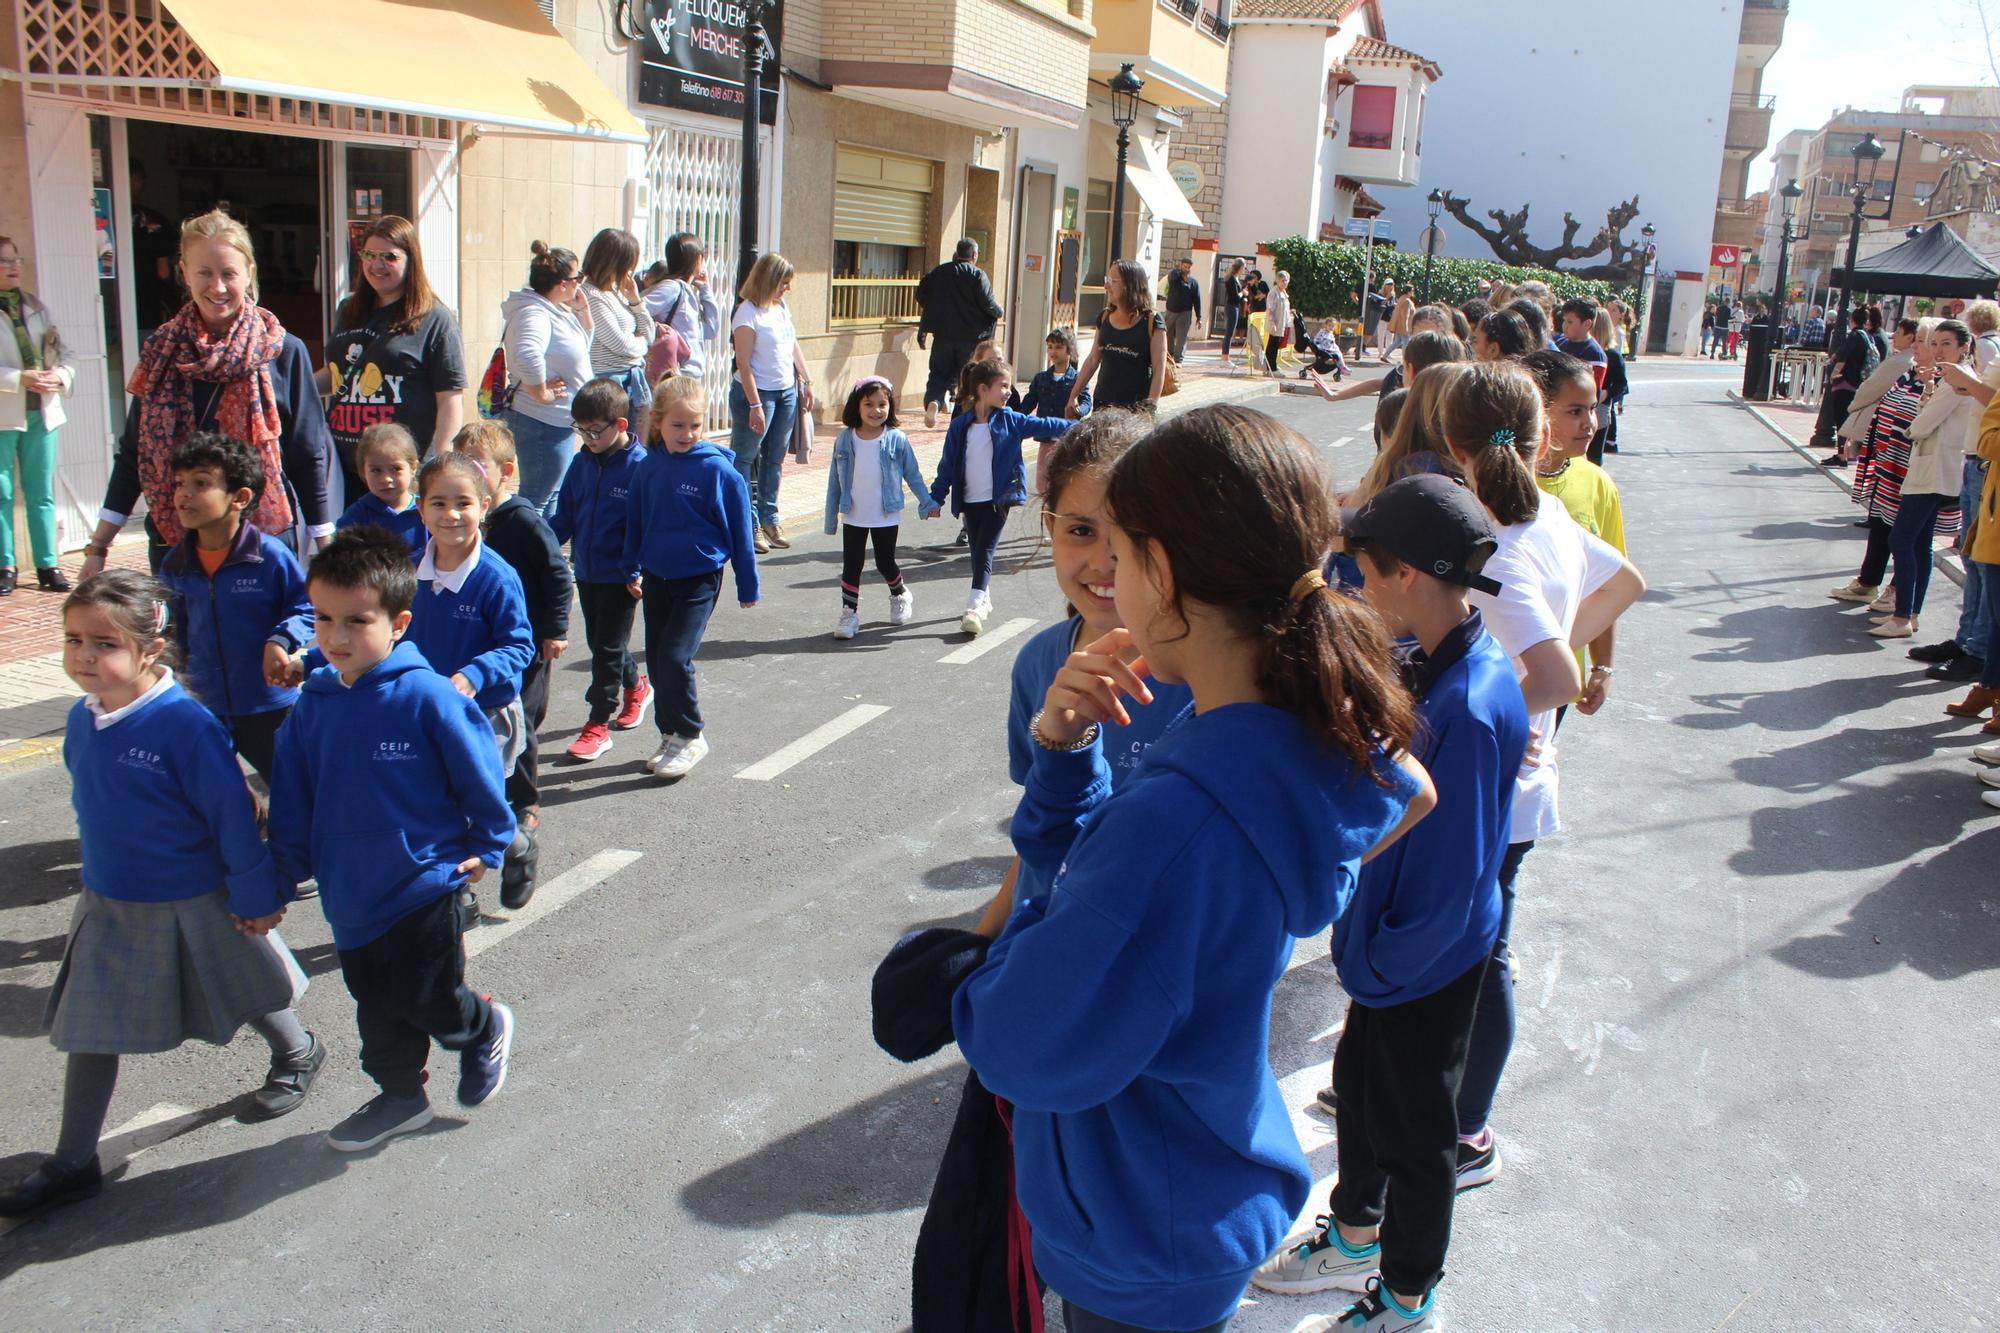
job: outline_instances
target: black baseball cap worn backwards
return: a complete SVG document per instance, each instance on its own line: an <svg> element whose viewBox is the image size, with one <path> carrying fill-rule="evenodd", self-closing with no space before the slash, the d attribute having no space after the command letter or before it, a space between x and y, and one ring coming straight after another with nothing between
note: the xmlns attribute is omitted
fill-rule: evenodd
<svg viewBox="0 0 2000 1333"><path fill-rule="evenodd" d="M1399 560L1441 580L1488 594L1498 594L1502 585L1480 572L1497 547L1497 536L1490 514L1464 485L1442 474L1421 474L1394 481L1362 505L1340 511L1342 534L1378 546Z"/></svg>

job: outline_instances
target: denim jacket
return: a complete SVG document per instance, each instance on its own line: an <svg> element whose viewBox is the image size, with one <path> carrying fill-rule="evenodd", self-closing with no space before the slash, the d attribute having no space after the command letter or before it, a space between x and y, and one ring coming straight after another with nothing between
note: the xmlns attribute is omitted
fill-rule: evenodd
<svg viewBox="0 0 2000 1333"><path fill-rule="evenodd" d="M1032 416L1002 407L988 416L993 456L993 502L1000 505L1019 505L1027 500L1027 479L1024 472L1022 440L1031 437L1047 441L1058 437L1075 424L1072 420ZM953 516L960 515L964 503L966 443L973 416L969 410L952 418L936 477L931 486L931 498L941 503L949 495Z"/></svg>
<svg viewBox="0 0 2000 1333"><path fill-rule="evenodd" d="M884 514L893 516L902 511L904 484L919 498L921 511L931 514L939 512L940 506L930 500L911 442L899 429L887 428L876 441L859 441L852 429L843 429L835 441L829 473L824 531L830 535L838 532L839 518L851 511L855 449L872 447L881 451L881 503Z"/></svg>
<svg viewBox="0 0 2000 1333"><path fill-rule="evenodd" d="M1028 391L1018 404L1010 404L1026 414L1060 418L1065 415L1070 392L1077 380L1078 366L1073 363L1065 373L1058 375L1051 369L1044 369L1033 376ZM1092 394L1088 385L1078 396L1078 416L1088 415L1092 406Z"/></svg>

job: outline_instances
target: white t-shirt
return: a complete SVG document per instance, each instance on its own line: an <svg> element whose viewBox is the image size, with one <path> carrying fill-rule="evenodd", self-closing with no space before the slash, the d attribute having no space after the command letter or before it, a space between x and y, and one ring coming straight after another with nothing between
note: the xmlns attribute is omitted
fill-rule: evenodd
<svg viewBox="0 0 2000 1333"><path fill-rule="evenodd" d="M847 525L859 527L886 527L895 522L884 512L882 478L882 436L866 441L857 435L853 439L853 460L849 511L844 517Z"/></svg>
<svg viewBox="0 0 2000 1333"><path fill-rule="evenodd" d="M1553 639L1567 646L1581 600L1605 585L1622 568L1623 558L1614 547L1580 528L1562 504L1544 496L1535 520L1497 529L1497 548L1482 572L1502 585L1500 594L1471 593L1470 601L1483 617L1486 628L1517 663L1526 650ZM1510 841L1518 843L1547 837L1559 831L1557 750L1554 708L1530 717L1530 725L1539 733L1540 765L1524 766L1516 781Z"/></svg>
<svg viewBox="0 0 2000 1333"><path fill-rule="evenodd" d="M796 335L792 318L785 303L781 300L761 308L746 300L740 303L731 321L731 338L737 329L747 327L756 331L750 361L753 380L759 389L776 391L794 388Z"/></svg>
<svg viewBox="0 0 2000 1333"><path fill-rule="evenodd" d="M993 449L990 424L974 422L968 426L965 453L965 480L964 499L965 503L992 502L994 495L993 468Z"/></svg>

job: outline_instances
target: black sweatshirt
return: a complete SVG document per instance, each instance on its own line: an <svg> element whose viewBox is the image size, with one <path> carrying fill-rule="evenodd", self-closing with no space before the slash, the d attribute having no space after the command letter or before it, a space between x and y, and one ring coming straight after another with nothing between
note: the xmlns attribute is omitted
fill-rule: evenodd
<svg viewBox="0 0 2000 1333"><path fill-rule="evenodd" d="M494 508L485 521L485 541L518 573L524 591L528 616L539 650L542 639L568 639L573 585L572 570L549 526L534 507L515 494Z"/></svg>

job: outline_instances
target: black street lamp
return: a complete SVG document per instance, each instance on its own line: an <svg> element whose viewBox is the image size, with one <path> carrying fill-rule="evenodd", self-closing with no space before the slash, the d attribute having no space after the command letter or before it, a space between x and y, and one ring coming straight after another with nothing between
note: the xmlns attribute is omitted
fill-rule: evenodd
<svg viewBox="0 0 2000 1333"><path fill-rule="evenodd" d="M1109 82L1112 118L1118 129L1116 145L1117 155L1112 204L1111 230L1108 249L1110 262L1115 262L1122 257L1122 232L1128 158L1130 142L1130 129L1137 121L1139 96L1145 82L1133 74L1133 63L1127 61Z"/></svg>
<svg viewBox="0 0 2000 1333"><path fill-rule="evenodd" d="M764 24L767 0L746 0L743 64L744 76L739 214L739 251L736 286L740 291L758 257L758 227L760 183L759 139L762 110L762 84L766 40Z"/></svg>
<svg viewBox="0 0 2000 1333"><path fill-rule="evenodd" d="M1426 261L1422 286L1422 299L1420 304L1430 304L1432 270L1436 245L1439 235L1439 221L1443 209L1444 197L1441 190L1434 188L1427 197L1427 209L1429 224L1425 234L1425 249Z"/></svg>
<svg viewBox="0 0 2000 1333"><path fill-rule="evenodd" d="M1844 280L1835 316L1829 327L1829 347L1836 346L1847 330L1847 315L1855 283L1854 268L1858 258L1858 247L1868 200L1873 191L1878 165L1887 150L1870 131L1850 151L1855 163L1855 174L1851 189L1852 205ZM1889 208L1882 216L1885 220L1893 209L1895 188L1892 180ZM1869 163L1868 181L1861 180L1861 163ZM1899 177L1901 156L1899 150L1897 171Z"/></svg>
<svg viewBox="0 0 2000 1333"><path fill-rule="evenodd" d="M1627 359L1638 358L1647 343L1646 307L1649 290L1652 284L1652 268L1656 255L1656 227L1649 222L1641 228L1641 234L1644 239L1642 271L1636 303L1635 322L1635 334Z"/></svg>
<svg viewBox="0 0 2000 1333"><path fill-rule="evenodd" d="M1799 204L1805 192L1794 177L1780 192L1782 203L1780 246L1776 269L1773 303L1771 352L1775 354L1785 348L1785 333L1789 323L1787 315L1789 272L1789 246L1802 237L1792 229ZM1776 375L1776 359L1774 354L1768 365L1761 401L1769 401Z"/></svg>

